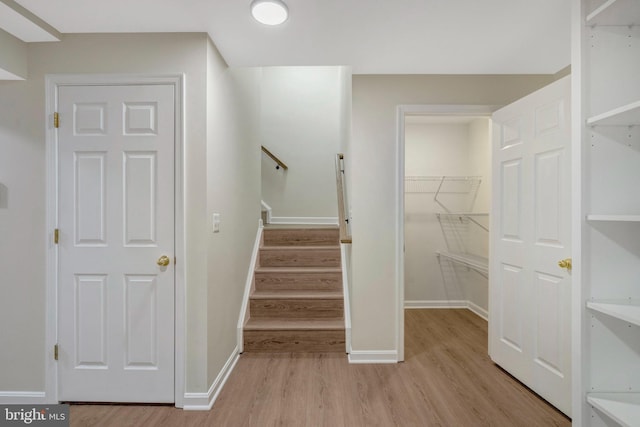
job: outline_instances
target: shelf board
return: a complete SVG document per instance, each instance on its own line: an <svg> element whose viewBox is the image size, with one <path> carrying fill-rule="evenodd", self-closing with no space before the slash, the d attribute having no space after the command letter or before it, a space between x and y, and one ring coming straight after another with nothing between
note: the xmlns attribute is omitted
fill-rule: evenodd
<svg viewBox="0 0 640 427"><path fill-rule="evenodd" d="M616 108L604 113L591 117L587 119L587 125L592 126L625 126L640 125L640 101L636 101L617 108Z"/></svg>
<svg viewBox="0 0 640 427"><path fill-rule="evenodd" d="M640 222L640 215L621 215L599 214L590 214L585 218L589 221L598 221L619 222Z"/></svg>
<svg viewBox="0 0 640 427"><path fill-rule="evenodd" d="M449 216L489 216L489 213L483 212L445 212L447 213L442 212L444 213L439 213L436 215Z"/></svg>
<svg viewBox="0 0 640 427"><path fill-rule="evenodd" d="M626 26L636 24L640 24L640 4L635 0L607 0L606 2L589 14L586 18L587 25L619 25Z"/></svg>
<svg viewBox="0 0 640 427"><path fill-rule="evenodd" d="M594 301L588 301L586 305L588 309L605 314L618 319L635 325L640 326L640 304L636 301L634 304L627 301L614 302Z"/></svg>
<svg viewBox="0 0 640 427"><path fill-rule="evenodd" d="M638 426L638 420L640 420L640 393L587 393L587 402L624 427L629 427Z"/></svg>
<svg viewBox="0 0 640 427"><path fill-rule="evenodd" d="M437 255L466 266L475 270L482 273L488 274L488 260L485 258L468 254L445 252L447 251L436 251Z"/></svg>

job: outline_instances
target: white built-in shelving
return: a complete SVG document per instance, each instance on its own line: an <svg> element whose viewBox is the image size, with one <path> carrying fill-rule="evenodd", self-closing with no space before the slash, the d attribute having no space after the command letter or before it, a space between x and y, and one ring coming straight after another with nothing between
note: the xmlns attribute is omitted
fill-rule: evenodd
<svg viewBox="0 0 640 427"><path fill-rule="evenodd" d="M590 26L600 25L603 26L613 25L617 26L624 25L624 26L640 24L640 5L637 0L607 0L587 15L586 20L586 24Z"/></svg>
<svg viewBox="0 0 640 427"><path fill-rule="evenodd" d="M600 214L590 214L586 217L588 221L599 222L597 221L604 222L640 222L640 215L622 215Z"/></svg>
<svg viewBox="0 0 640 427"><path fill-rule="evenodd" d="M587 393L587 402L613 420L622 426L627 427L637 427L640 423L640 393Z"/></svg>
<svg viewBox="0 0 640 427"><path fill-rule="evenodd" d="M629 301L598 301L596 300L587 302L587 308L594 312L602 313L620 320L626 322L639 326L640 326L640 301L631 302Z"/></svg>
<svg viewBox="0 0 640 427"><path fill-rule="evenodd" d="M591 126L627 126L640 125L640 101L636 101L618 107L603 113L591 117L587 119L587 124Z"/></svg>
<svg viewBox="0 0 640 427"><path fill-rule="evenodd" d="M636 284L640 272L640 246L636 243L640 237L640 194L634 186L640 181L640 74L640 0L574 0L576 17L573 36L578 38L574 46L572 73L581 86L574 103L581 126L576 138L578 154L578 177L581 171L581 211L574 217L584 225L581 229L579 255L580 299L585 302L575 318L580 320L579 340L574 363L580 364L573 371L584 373L574 391L574 423L581 426L595 427L619 425L640 427L640 375L636 372L640 364L640 287Z"/></svg>

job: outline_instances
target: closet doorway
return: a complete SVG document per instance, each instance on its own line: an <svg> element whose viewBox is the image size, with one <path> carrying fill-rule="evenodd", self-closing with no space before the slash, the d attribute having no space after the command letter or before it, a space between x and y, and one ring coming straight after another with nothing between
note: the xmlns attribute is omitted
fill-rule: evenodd
<svg viewBox="0 0 640 427"><path fill-rule="evenodd" d="M405 308L467 308L486 320L488 316L489 211L491 203L490 118L481 116L464 116L406 115L405 120L404 234L405 242Z"/></svg>
<svg viewBox="0 0 640 427"><path fill-rule="evenodd" d="M410 114L404 116L405 165L404 178L405 308L467 308L487 321L488 315L489 212L491 203L491 118L480 115L436 115Z"/></svg>
<svg viewBox="0 0 640 427"><path fill-rule="evenodd" d="M397 109L397 212L398 236L396 246L399 268L397 272L397 339L398 361L404 360L404 308L434 308L439 307L474 308L476 313L485 316L487 310L488 274L484 273L486 260L473 270L470 265L455 265L455 253L475 254L477 262L487 257L488 234L483 228L489 224L489 215L471 215L472 211L482 214L488 214L490 203L490 178L491 116L496 107L488 105L399 105ZM483 155L486 160L481 170L472 171L470 164L469 141L459 141L445 145L439 142L437 136L432 135L431 144L410 142L413 136L421 133L419 128L440 127L443 132L450 128L451 133L469 133L470 125L474 122L473 129L486 128L483 146L487 148ZM455 215L464 212L468 213L461 220L464 229L479 224L483 226L469 232L480 239L469 245L460 241L460 237L448 231L449 247L441 223L446 228L456 221ZM457 272L483 284L466 292L467 284L451 283ZM484 182L454 181L446 177L461 177L482 176ZM452 168L445 168L445 157L452 160ZM439 243L427 240L431 234ZM466 194L457 194L467 188ZM408 132L410 143L405 141ZM466 301L474 301L473 306Z"/></svg>
<svg viewBox="0 0 640 427"><path fill-rule="evenodd" d="M488 114L461 113L449 114L455 107L411 107L398 108L398 247L398 258L401 268L398 274L398 318L404 322L404 307L466 306L477 313L490 311L488 353L493 361L567 415L571 415L571 306L572 302L571 271L572 228L571 223L571 198L570 77L565 77L498 110L489 119ZM414 152L412 134L429 136L435 141L447 139L444 124L438 132L414 132L413 127L430 127L444 116L455 116L451 121L460 121L460 116L477 116L487 121L486 159L484 173L475 163L479 156L474 148L468 152L465 170L449 172L443 169L453 163L445 152L429 151L419 145L424 137L417 138L420 151ZM432 247L412 259L412 241L439 240L434 233L418 237L413 224L421 221L428 225L418 228L425 233L439 224L446 253ZM445 261L481 274L491 270L491 286L472 287L458 272L444 268ZM482 256L487 247L474 232L485 207L491 208L491 230L485 229L491 240L491 258ZM416 296L412 280L421 274L431 281L422 284L433 294L423 294L429 299L411 301ZM425 268L435 255L442 280L439 284L434 269L416 273L416 268ZM423 201L412 200L414 194L435 192L430 207ZM399 349L404 348L403 323L399 322ZM428 157L425 173L413 166ZM482 182L495 181L486 187L487 195L482 196ZM446 280L450 270L455 286L451 288ZM439 177L436 190L427 185ZM449 149L459 143L450 143L445 146Z"/></svg>

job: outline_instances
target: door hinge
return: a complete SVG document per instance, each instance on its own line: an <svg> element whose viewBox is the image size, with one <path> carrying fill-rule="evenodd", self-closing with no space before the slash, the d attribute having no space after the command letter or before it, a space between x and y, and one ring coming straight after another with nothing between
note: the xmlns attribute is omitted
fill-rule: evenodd
<svg viewBox="0 0 640 427"><path fill-rule="evenodd" d="M54 128L59 128L59 114L58 112L54 112L53 115L53 122Z"/></svg>
<svg viewBox="0 0 640 427"><path fill-rule="evenodd" d="M54 244L58 244L59 242L59 229L55 228L57 229L54 229Z"/></svg>
<svg viewBox="0 0 640 427"><path fill-rule="evenodd" d="M55 344L54 347L54 360L58 361L58 344Z"/></svg>

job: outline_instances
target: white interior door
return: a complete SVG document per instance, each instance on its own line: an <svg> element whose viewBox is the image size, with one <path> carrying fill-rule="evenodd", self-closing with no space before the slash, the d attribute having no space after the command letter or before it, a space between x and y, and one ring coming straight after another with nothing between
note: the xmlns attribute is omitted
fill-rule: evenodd
<svg viewBox="0 0 640 427"><path fill-rule="evenodd" d="M570 133L570 78L566 77L501 109L494 113L492 160L493 188L490 265L489 352L494 361L567 415L571 412L571 341L570 314L571 282L570 271L559 267L558 262L571 256Z"/></svg>
<svg viewBox="0 0 640 427"><path fill-rule="evenodd" d="M58 287L59 401L151 402L174 402L174 108L174 87L169 85L123 85L119 86L60 86L58 94L59 130L59 268Z"/></svg>

